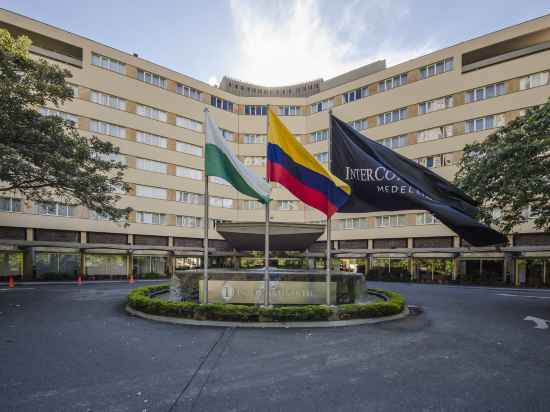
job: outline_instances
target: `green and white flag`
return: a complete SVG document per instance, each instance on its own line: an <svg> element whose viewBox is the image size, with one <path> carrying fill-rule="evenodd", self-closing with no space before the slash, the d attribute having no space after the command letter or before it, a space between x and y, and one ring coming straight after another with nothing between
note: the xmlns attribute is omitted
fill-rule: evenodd
<svg viewBox="0 0 550 412"><path fill-rule="evenodd" d="M222 178L228 182L240 192L256 199L263 203L268 203L270 199L271 185L262 179L244 165L234 154L224 139L221 132L212 119L209 112L205 111L206 138L205 155L205 167L207 176L217 176Z"/></svg>

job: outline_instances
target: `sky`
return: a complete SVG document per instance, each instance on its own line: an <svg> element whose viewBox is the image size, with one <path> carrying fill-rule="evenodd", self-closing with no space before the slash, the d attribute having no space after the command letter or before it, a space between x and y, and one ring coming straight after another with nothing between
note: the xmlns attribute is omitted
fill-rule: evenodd
<svg viewBox="0 0 550 412"><path fill-rule="evenodd" d="M385 59L388 66L515 24L550 13L550 2L546 0L530 0L525 4L507 0L416 1L322 0L118 0L77 1L73 0L0 0L0 7L16 12L130 53L138 53L140 57L211 84L217 84L224 75L265 86L289 85L319 78L327 79L379 59Z"/></svg>

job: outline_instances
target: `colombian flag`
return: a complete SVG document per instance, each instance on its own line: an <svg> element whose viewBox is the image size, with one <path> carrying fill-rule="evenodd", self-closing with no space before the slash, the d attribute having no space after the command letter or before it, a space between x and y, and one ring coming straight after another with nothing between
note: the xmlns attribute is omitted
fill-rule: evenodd
<svg viewBox="0 0 550 412"><path fill-rule="evenodd" d="M351 193L350 186L331 173L310 153L304 147L290 132L276 115L269 108L268 112L269 120L267 157L268 165L268 180L277 182L284 186L295 196L303 202L312 207L319 210L329 217L333 215L348 199Z"/></svg>

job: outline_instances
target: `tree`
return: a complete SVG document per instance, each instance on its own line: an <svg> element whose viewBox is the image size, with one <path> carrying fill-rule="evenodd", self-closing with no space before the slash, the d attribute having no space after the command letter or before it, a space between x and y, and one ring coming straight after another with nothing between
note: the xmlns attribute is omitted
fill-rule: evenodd
<svg viewBox="0 0 550 412"><path fill-rule="evenodd" d="M550 227L550 101L538 107L528 109L525 115L516 118L490 136L483 142L478 142L465 146L464 153L456 178L457 184L466 192L481 203L480 218L486 223L495 225L505 233L510 233L516 225L526 222L528 215L534 218L534 226L549 233Z"/></svg>
<svg viewBox="0 0 550 412"><path fill-rule="evenodd" d="M81 205L102 215L117 221L124 221L131 208L117 208L116 204L120 197L117 193L128 190L129 186L122 180L125 166L113 159L119 153L119 149L109 142L102 141L95 137L87 138L79 135L74 123L57 115L45 116L38 111L45 106L58 107L73 98L73 92L65 80L71 77L71 73L45 61L32 59L29 54L30 40L24 36L13 38L5 29L0 31L0 194L19 193L31 201L58 201L72 205Z"/></svg>

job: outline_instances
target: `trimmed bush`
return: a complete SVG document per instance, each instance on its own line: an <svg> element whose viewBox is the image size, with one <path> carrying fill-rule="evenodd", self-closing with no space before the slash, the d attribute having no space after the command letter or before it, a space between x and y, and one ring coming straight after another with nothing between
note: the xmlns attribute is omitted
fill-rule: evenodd
<svg viewBox="0 0 550 412"><path fill-rule="evenodd" d="M128 305L135 310L150 314L200 320L255 322L282 322L338 320L361 319L395 315L402 312L406 303L403 297L396 293L379 289L369 289L369 292L382 297L386 301L364 304L345 304L333 307L329 307L322 305L315 305L272 307L267 308L250 305L226 304L199 304L192 302L176 302L159 299L153 296L159 293L169 291L169 285L155 285L134 289L128 296Z"/></svg>
<svg viewBox="0 0 550 412"><path fill-rule="evenodd" d="M260 315L260 320L269 322L273 321L278 322L305 321L325 321L330 319L334 315L335 309L331 307L316 305L304 305L306 306L278 307L266 308L262 307L258 308Z"/></svg>

